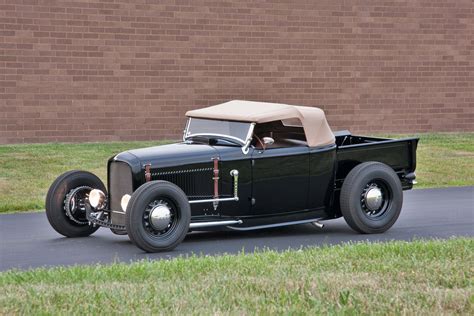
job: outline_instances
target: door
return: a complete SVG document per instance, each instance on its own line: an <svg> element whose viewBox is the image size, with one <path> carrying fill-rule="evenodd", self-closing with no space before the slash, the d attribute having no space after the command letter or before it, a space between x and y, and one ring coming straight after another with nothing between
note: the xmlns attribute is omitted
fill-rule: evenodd
<svg viewBox="0 0 474 316"><path fill-rule="evenodd" d="M304 146L299 147L279 148L271 148L264 150L254 150L252 154L252 215L265 215L298 211L303 210L307 208L307 203L309 184L309 148Z"/></svg>

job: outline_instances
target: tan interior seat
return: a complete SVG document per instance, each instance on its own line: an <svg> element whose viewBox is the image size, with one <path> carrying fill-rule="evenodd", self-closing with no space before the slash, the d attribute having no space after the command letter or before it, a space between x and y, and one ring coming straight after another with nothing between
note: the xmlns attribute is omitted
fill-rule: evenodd
<svg viewBox="0 0 474 316"><path fill-rule="evenodd" d="M284 137L279 137L279 135L274 135L273 140L274 138L274 143L270 145L265 145L265 149L279 148L294 147L299 147L308 146L307 142L302 140L295 139ZM267 137L270 135L262 135L257 137L261 140L262 144L258 140L255 136L254 138L255 138L254 144L255 148L260 149L264 149L262 145L263 141L263 137Z"/></svg>

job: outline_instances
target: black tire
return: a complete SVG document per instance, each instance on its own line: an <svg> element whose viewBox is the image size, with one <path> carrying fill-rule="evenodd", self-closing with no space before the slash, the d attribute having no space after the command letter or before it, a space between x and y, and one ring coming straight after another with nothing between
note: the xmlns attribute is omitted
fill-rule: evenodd
<svg viewBox="0 0 474 316"><path fill-rule="evenodd" d="M59 176L51 185L47 194L46 201L46 212L47 218L52 227L59 233L67 237L83 237L88 236L95 232L100 226L95 227L87 222L84 212L80 211L73 217L77 220L75 221L66 214L65 207L65 203L66 195L76 188L84 186L99 189L106 193L106 188L100 179L90 172L74 170L65 173Z"/></svg>
<svg viewBox="0 0 474 316"><path fill-rule="evenodd" d="M358 165L351 170L344 181L341 191L340 198L340 203L342 215L349 226L356 231L364 234L382 233L389 229L396 221L400 214L403 202L403 194L401 182L396 173L388 166L382 163L376 162L366 162ZM378 189L381 194L380 202L371 204L367 202L367 195L370 189ZM382 204L377 209L378 203Z"/></svg>
<svg viewBox="0 0 474 316"><path fill-rule="evenodd" d="M126 214L126 229L130 239L138 247L147 252L153 252L168 251L174 249L185 237L189 229L191 214L190 206L186 194L177 186L169 182L160 180L148 182L137 189L132 195L128 204ZM169 227L159 232L153 228L149 219L154 202L160 204L165 203L169 208L171 215Z"/></svg>

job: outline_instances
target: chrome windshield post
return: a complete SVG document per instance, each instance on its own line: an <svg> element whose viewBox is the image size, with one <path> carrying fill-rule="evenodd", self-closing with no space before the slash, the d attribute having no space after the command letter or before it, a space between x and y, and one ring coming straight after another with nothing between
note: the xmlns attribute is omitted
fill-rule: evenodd
<svg viewBox="0 0 474 316"><path fill-rule="evenodd" d="M183 138L182 136L183 141L187 141L186 140L188 133L189 126L191 121L191 117L189 117L186 123L185 130L184 128L183 134Z"/></svg>
<svg viewBox="0 0 474 316"><path fill-rule="evenodd" d="M249 147L251 143L254 129L255 125L255 123L251 123L245 142L245 143L242 148L242 153L246 155L249 151Z"/></svg>

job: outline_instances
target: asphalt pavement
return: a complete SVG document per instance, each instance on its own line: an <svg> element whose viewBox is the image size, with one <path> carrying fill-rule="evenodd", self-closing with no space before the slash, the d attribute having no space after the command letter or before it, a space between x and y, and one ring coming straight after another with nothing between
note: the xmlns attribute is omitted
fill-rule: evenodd
<svg viewBox="0 0 474 316"><path fill-rule="evenodd" d="M225 253L251 252L263 249L285 250L311 246L330 245L353 241L369 241L376 242L392 240L403 240L445 238L456 236L474 237L474 187L414 190L405 192L402 212L396 224L388 231L382 234L366 235L359 234L351 230L342 218L324 222L325 227L320 229L310 224L299 225L248 232L195 232L188 234L184 242L171 252L148 254L133 245L126 236L116 236L107 229L102 228L90 237L82 238L66 238L55 232L48 222L44 212L10 214L0 215L0 271L12 269L28 269L33 267L121 262L130 262L142 259L165 259L193 254L204 255L217 255Z"/></svg>

